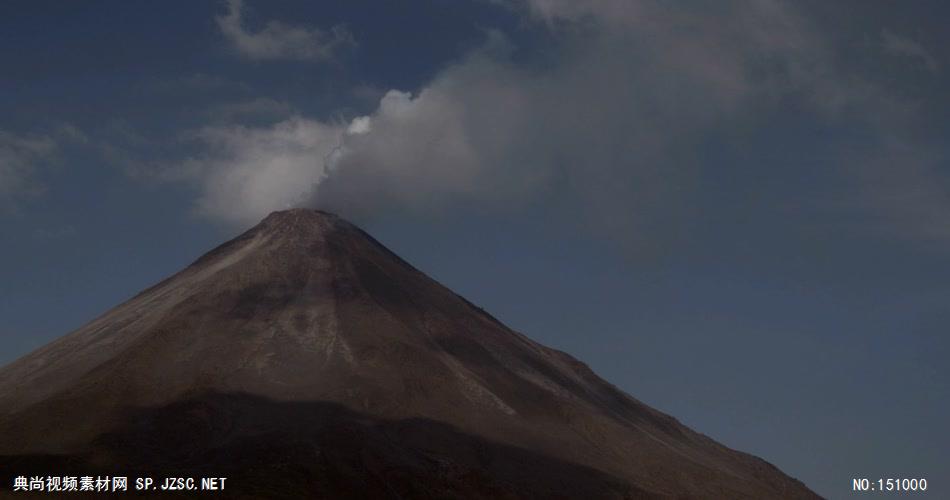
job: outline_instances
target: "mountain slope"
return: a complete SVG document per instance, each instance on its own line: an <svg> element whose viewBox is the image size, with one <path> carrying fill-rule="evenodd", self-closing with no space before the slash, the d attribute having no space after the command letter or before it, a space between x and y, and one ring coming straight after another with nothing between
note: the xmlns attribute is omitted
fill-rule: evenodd
<svg viewBox="0 0 950 500"><path fill-rule="evenodd" d="M145 291L78 330L0 369L0 454L6 463L23 467L49 466L226 472L246 479L229 490L264 496L365 494L369 497L561 497L815 498L809 490L762 460L724 447L641 403L596 376L585 364L518 334L397 257L358 228L330 214L306 209L274 213L246 233L206 254L188 268ZM282 477L278 489L260 489L265 477Z"/></svg>

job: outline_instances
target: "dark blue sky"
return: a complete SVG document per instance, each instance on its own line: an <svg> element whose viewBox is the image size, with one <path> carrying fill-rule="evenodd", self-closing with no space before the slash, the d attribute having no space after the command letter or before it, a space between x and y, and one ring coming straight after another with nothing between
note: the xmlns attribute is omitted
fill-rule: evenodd
<svg viewBox="0 0 950 500"><path fill-rule="evenodd" d="M848 496L852 477L926 477L938 499L950 464L950 439L943 426L950 416L950 338L950 192L947 9L943 2L779 2L663 3L623 0L343 2L63 2L7 1L0 8L0 257L0 363L6 363L90 320L278 208L303 205L329 208L353 219L410 262L534 339L576 355L627 392L727 445L759 455L831 498Z"/></svg>

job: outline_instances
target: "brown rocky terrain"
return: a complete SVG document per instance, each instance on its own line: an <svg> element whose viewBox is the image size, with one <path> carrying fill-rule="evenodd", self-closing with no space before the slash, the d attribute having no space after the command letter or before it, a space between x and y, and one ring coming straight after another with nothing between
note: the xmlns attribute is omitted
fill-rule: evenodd
<svg viewBox="0 0 950 500"><path fill-rule="evenodd" d="M301 209L275 213L250 230L206 254L184 270L150 288L79 329L0 369L0 468L6 475L78 474L228 476L226 496L244 498L818 498L808 488L761 459L723 446L621 392L571 356L537 343L512 330L397 257L358 228L328 213ZM9 489L12 480L5 476L0 487Z"/></svg>

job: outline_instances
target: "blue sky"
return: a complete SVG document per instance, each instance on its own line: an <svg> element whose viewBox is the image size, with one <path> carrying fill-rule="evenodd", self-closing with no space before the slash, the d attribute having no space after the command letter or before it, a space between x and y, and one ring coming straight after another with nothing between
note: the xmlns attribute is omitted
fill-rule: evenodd
<svg viewBox="0 0 950 500"><path fill-rule="evenodd" d="M946 475L950 442L941 425L950 418L946 297L950 296L950 178L948 155L947 7L941 2L782 2L777 0L673 3L621 0L569 0L276 2L66 2L13 0L0 8L0 198L0 363L5 363L77 327L278 209L293 206L327 207L359 223L398 253L522 333L576 355L626 391L726 444L762 456L828 497L846 496L852 477L941 477Z"/></svg>

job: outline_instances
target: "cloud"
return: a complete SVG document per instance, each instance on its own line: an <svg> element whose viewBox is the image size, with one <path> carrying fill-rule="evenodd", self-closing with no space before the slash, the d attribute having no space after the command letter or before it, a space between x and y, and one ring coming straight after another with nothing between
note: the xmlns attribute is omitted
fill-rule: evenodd
<svg viewBox="0 0 950 500"><path fill-rule="evenodd" d="M837 167L853 186L835 195L838 201L859 208L870 224L883 224L884 231L900 237L949 240L950 200L939 187L948 184L937 168L940 157L921 139L908 132L917 126L916 105L871 77L843 69L836 61L840 54L810 21L781 1L719 2L702 6L621 0L528 0L529 12L548 26L563 45L556 61L539 69L513 62L504 36L494 32L485 47L445 69L415 94L390 90L371 117L371 131L346 140L347 147L334 170L317 190L314 203L344 212L362 214L384 212L395 206L431 210L466 201L491 205L515 202L539 195L558 197L587 213L591 222L614 234L662 238L687 217L696 216L695 196L703 178L716 177L715 167L703 154L703 144L711 138L726 147L744 148L742 143L728 144L738 131L785 121L789 103L825 127L867 131L861 158L848 156L854 144L844 139L830 146L845 163ZM774 192L795 205L801 193ZM762 165L755 178L767 178L768 165ZM834 173L824 181L836 182Z"/></svg>
<svg viewBox="0 0 950 500"><path fill-rule="evenodd" d="M683 179L699 158L690 158L689 145L700 140L704 132L732 116L741 116L751 102L804 82L814 43L795 17L767 1L754 10L738 3L701 13L674 6L644 2L549 2L532 4L547 22L581 22L594 15L595 30L565 29L557 34L564 46L554 64L540 69L517 64L510 57L512 46L502 33L490 32L485 45L443 71L416 93L394 89L384 94L374 112L352 125L365 133L340 136L345 143L314 155L333 159L325 178L312 177L319 185L309 202L347 213L371 214L397 205L422 210L462 201L488 204L513 203L558 187L606 224L627 229L678 204ZM247 196L257 196L251 188L231 186ZM764 61L772 66L758 69L751 67Z"/></svg>
<svg viewBox="0 0 950 500"><path fill-rule="evenodd" d="M371 131L372 121L370 117L366 116L362 116L354 119L347 128L347 133L359 135L367 133Z"/></svg>
<svg viewBox="0 0 950 500"><path fill-rule="evenodd" d="M536 9L539 18L552 25L564 48L555 62L539 69L514 62L510 42L501 33L491 33L484 46L446 68L418 92L389 91L370 116L371 126L367 134L346 138L346 152L316 192L314 203L347 213L370 214L398 206L427 211L462 201L504 206L540 195L555 195L579 206L601 225L628 233L677 217L683 205L684 188L703 159L691 148L724 122L743 120L752 109L767 108L775 95L814 84L818 76L809 70L822 56L808 29L792 14L767 2L752 10L742 4L701 12L645 2L540 2ZM582 29L560 23L578 23Z"/></svg>
<svg viewBox="0 0 950 500"><path fill-rule="evenodd" d="M196 207L200 214L238 225L246 225L257 221L262 214L303 204L309 197L314 185L323 178L323 158L338 142L344 130L341 125L330 125L298 117L293 117L269 127L251 128L240 126L213 126L190 132L188 139L198 143L205 149L202 155L189 158L178 165L177 177L197 183L203 188Z"/></svg>
<svg viewBox="0 0 950 500"><path fill-rule="evenodd" d="M16 211L22 201L44 194L47 187L42 180L43 174L60 163L64 152L71 147L79 147L88 145L90 141L88 137L83 131L69 123L62 123L48 128L43 134L17 133L0 130L0 213L11 210Z"/></svg>
<svg viewBox="0 0 950 500"><path fill-rule="evenodd" d="M923 46L916 42L907 38L902 37L885 29L881 31L882 45L885 52L892 55L905 57L919 62L925 66L929 71L937 71L940 66L938 62Z"/></svg>
<svg viewBox="0 0 950 500"><path fill-rule="evenodd" d="M56 151L57 145L51 136L22 136L0 131L0 207L13 207L16 201L42 193L44 187L36 178L37 169L52 158ZM70 128L70 133L75 130Z"/></svg>
<svg viewBox="0 0 950 500"><path fill-rule="evenodd" d="M489 31L484 45L445 67L421 88L386 90L369 113L346 120L330 121L298 117L261 127L212 126L193 135L205 153L182 163L201 190L199 212L238 224L251 224L271 210L292 205L319 206L360 218L402 209L423 213L440 212L461 204L505 208L541 197L577 209L593 226L627 238L661 239L703 208L696 203L705 181L720 177L705 151L711 140L741 159L749 131L778 129L792 108L822 126L864 133L860 154L853 154L854 143L829 137L841 166L828 159L828 169L842 172L853 185L826 207L849 207L909 238L942 238L950 243L950 232L935 231L950 217L950 200L933 187L945 183L929 153L934 149L906 131L915 128L915 107L880 82L835 63L840 54L809 20L782 1L722 2L702 5L622 0L525 0L528 16L545 26L556 42L546 47L542 64L531 64L501 32ZM769 165L749 166L750 178L735 183L750 186L770 177ZM774 190L759 198L786 197L789 205L800 203L797 192ZM780 132L773 133L778 148L786 147Z"/></svg>
<svg viewBox="0 0 950 500"><path fill-rule="evenodd" d="M245 28L243 16L243 0L227 0L228 13L215 17L221 31L241 55L253 60L275 60L326 61L332 59L337 51L355 44L353 37L343 26L335 26L328 30L308 27L290 26L274 20L268 21L260 31L252 32Z"/></svg>

